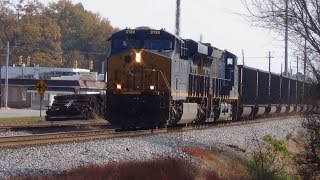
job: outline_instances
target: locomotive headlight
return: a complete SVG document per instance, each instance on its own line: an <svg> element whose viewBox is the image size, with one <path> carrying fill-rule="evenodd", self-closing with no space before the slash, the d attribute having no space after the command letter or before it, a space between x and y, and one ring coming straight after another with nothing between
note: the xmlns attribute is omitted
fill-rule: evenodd
<svg viewBox="0 0 320 180"><path fill-rule="evenodd" d="M116 89L118 90L122 90L122 85L120 84L116 84Z"/></svg>
<svg viewBox="0 0 320 180"><path fill-rule="evenodd" d="M141 63L141 52L136 52L136 55L135 60L137 63Z"/></svg>
<svg viewBox="0 0 320 180"><path fill-rule="evenodd" d="M151 85L150 88L151 91L154 91L155 90L155 86L153 85Z"/></svg>

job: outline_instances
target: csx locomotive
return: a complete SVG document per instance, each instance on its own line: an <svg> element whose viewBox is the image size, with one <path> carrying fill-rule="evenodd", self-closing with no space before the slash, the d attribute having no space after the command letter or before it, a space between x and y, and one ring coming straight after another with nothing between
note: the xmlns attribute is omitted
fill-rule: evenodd
<svg viewBox="0 0 320 180"><path fill-rule="evenodd" d="M125 29L110 36L111 50L106 67L107 78L106 119L112 124L119 124L129 126L155 126L183 124L198 124L218 120L234 120L262 115L298 111L302 110L302 93L304 82L259 70L237 65L237 56L226 50L221 50L208 43L197 42L190 39L183 39L162 29L156 30L144 27L133 29Z"/></svg>

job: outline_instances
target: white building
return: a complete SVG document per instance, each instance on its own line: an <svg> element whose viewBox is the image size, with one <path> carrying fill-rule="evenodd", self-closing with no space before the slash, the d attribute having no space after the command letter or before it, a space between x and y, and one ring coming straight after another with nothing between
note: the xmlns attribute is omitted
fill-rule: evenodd
<svg viewBox="0 0 320 180"><path fill-rule="evenodd" d="M71 76L79 74L81 72L90 72L90 70L86 69L63 68L51 67L41 67L37 65L33 67L27 67L23 66L9 66L8 69L8 78L11 79L51 79L52 77ZM3 80L6 76L6 66L2 66L1 69L1 77Z"/></svg>
<svg viewBox="0 0 320 180"><path fill-rule="evenodd" d="M104 93L105 85L104 79L105 81L104 75L99 75L95 72L91 72L87 69L62 68L46 67L41 67L37 66L33 67L15 66L9 66L8 69L9 89L8 94L8 101L9 107L16 108L28 108L39 109L40 99L38 92L35 90L35 86L38 82L40 78L45 81L49 88L44 95L44 99L43 103L44 107L52 104L54 96L58 95L77 94L89 94ZM6 68L4 65L1 69L1 76L2 82L0 87L2 90L2 100L4 100L4 89L6 73Z"/></svg>

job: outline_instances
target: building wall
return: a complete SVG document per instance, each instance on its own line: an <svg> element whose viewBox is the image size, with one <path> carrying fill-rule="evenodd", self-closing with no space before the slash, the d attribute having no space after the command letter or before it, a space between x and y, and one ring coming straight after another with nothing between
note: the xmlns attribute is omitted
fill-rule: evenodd
<svg viewBox="0 0 320 180"><path fill-rule="evenodd" d="M46 93L44 93L42 102L41 103L41 109L43 109L43 110L48 108L48 106L51 106L53 101L52 99L54 96L50 94ZM29 93L27 94L31 94L32 99L31 106L32 109L40 109L40 95L37 93Z"/></svg>
<svg viewBox="0 0 320 180"><path fill-rule="evenodd" d="M19 108L17 109L26 108L30 108L31 106L31 94L27 92L28 87L22 86L13 85L9 85L8 90L8 107L11 108ZM2 85L2 101L3 101L2 105L4 105L4 95L5 97L4 90L4 85Z"/></svg>

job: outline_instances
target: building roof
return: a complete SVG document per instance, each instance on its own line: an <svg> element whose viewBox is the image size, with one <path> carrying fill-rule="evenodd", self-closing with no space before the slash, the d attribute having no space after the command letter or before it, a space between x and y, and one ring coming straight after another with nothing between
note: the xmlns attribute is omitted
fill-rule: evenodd
<svg viewBox="0 0 320 180"><path fill-rule="evenodd" d="M57 76L75 74L81 72L90 72L90 70L86 69L63 68L53 67L42 67L36 66L32 67L18 66L8 66L8 76L11 80L12 78L29 77L33 77L36 79L40 77L49 77L44 79L49 79L55 75ZM6 75L6 66L2 66L1 69L1 78L4 78Z"/></svg>

